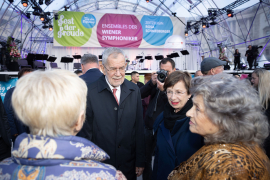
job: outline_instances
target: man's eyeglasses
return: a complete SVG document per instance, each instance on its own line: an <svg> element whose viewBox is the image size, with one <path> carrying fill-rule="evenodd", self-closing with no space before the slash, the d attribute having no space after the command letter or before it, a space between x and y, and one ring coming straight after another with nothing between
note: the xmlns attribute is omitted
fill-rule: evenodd
<svg viewBox="0 0 270 180"><path fill-rule="evenodd" d="M172 97L174 93L175 96L181 97L180 96L185 94L187 91L183 92L179 91L174 92L169 90L167 90L166 93L168 97Z"/></svg>
<svg viewBox="0 0 270 180"><path fill-rule="evenodd" d="M119 72L125 72L125 68L127 68L125 66L118 68L107 68L103 63L103 65L107 71L108 71L112 73L116 73L118 69Z"/></svg>

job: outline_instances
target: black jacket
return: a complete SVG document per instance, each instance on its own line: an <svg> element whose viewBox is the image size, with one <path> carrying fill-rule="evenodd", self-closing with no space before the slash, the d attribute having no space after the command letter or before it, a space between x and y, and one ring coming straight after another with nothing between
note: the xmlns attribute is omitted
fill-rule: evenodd
<svg viewBox="0 0 270 180"><path fill-rule="evenodd" d="M1 111L0 118L0 136L1 134L0 141L0 160L1 160L5 158L10 157L11 139L10 133L10 129L7 117L2 100L0 97L0 113Z"/></svg>
<svg viewBox="0 0 270 180"><path fill-rule="evenodd" d="M142 98L149 97L147 96L151 95L148 107L146 111L145 117L144 119L145 127L149 129L153 129L153 126L154 122L160 113L164 111L165 104L169 101L168 100L166 94L158 89L156 84L155 86L150 79L144 86L140 88Z"/></svg>
<svg viewBox="0 0 270 180"><path fill-rule="evenodd" d="M96 81L97 80L103 75L99 69L95 68L91 69L89 69L86 73L80 76L80 78L82 78L86 83L88 85Z"/></svg>
<svg viewBox="0 0 270 180"><path fill-rule="evenodd" d="M142 110L141 98L139 89L137 85L125 79L121 86L120 105L117 104L112 92L107 83L104 74L95 82L88 86L87 106L86 115L86 120L82 129L82 133L86 139L90 140L104 150L110 157L110 159L103 162L112 165L123 172L128 180L136 179L135 167L144 167L145 144L144 139L143 119Z"/></svg>
<svg viewBox="0 0 270 180"><path fill-rule="evenodd" d="M28 133L30 132L28 127L21 122L16 116L13 109L11 102L13 92L15 88L15 87L11 88L6 92L6 93L4 101L4 107L6 111L9 124L10 128L10 133L13 141L14 143L15 137L14 135L17 134L19 135L23 133Z"/></svg>
<svg viewBox="0 0 270 180"><path fill-rule="evenodd" d="M247 55L247 61L253 60L255 58L254 55L253 51L251 50L247 50L245 56Z"/></svg>

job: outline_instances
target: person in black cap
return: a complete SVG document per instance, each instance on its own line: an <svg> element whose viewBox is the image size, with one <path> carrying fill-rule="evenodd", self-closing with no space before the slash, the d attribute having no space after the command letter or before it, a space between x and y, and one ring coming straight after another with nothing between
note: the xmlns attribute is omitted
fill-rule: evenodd
<svg viewBox="0 0 270 180"><path fill-rule="evenodd" d="M204 76L207 75L213 75L221 73L224 71L224 65L226 65L226 61L222 61L215 57L207 57L209 58L205 58L201 63L201 71Z"/></svg>

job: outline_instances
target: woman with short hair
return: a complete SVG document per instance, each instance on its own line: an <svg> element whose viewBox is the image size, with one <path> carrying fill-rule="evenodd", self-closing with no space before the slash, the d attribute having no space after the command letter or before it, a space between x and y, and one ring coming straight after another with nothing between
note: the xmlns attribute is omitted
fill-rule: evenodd
<svg viewBox="0 0 270 180"><path fill-rule="evenodd" d="M213 76L209 76L199 77L192 80L192 84L191 93L194 95L193 100L193 107L187 112L187 116L190 117L190 131L198 134L204 137L206 145L204 146L191 157L174 169L167 179L173 180L186 179L250 179L270 180L270 176L269 172L270 168L270 163L262 148L262 145L269 132L267 120L261 109L258 96L256 92L246 80L239 80L228 74L221 73Z"/></svg>
<svg viewBox="0 0 270 180"><path fill-rule="evenodd" d="M85 119L87 88L85 82L74 73L64 70L52 70L50 71L36 71L20 78L18 81L12 97L12 103L14 110L18 117L30 130L30 134L23 133L17 137L12 153L13 158L9 158L0 162L0 179L37 179L125 179L123 174L110 165L99 162L109 158L105 152L93 143L83 138L74 136L81 130Z"/></svg>
<svg viewBox="0 0 270 180"><path fill-rule="evenodd" d="M170 74L166 79L164 85L164 90L166 93L168 98L168 102L165 106L164 112L161 113L156 120L153 127L156 139L155 158L154 162L154 166L152 175L152 179L157 180L162 180L166 179L171 171L180 163L188 159L194 153L203 146L203 137L199 135L191 133L189 129L189 119L186 115L186 113L192 106L192 96L189 89L190 87L191 76L188 72L176 71Z"/></svg>

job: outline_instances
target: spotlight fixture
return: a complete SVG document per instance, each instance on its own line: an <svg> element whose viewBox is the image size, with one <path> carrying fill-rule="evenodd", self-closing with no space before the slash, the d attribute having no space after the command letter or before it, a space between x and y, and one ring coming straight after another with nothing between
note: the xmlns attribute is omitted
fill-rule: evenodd
<svg viewBox="0 0 270 180"><path fill-rule="evenodd" d="M149 0L146 0L147 3L149 3Z"/></svg>
<svg viewBox="0 0 270 180"><path fill-rule="evenodd" d="M206 28L209 28L210 27L208 21L206 24Z"/></svg>
<svg viewBox="0 0 270 180"><path fill-rule="evenodd" d="M213 16L217 16L217 10L213 10Z"/></svg>
<svg viewBox="0 0 270 180"><path fill-rule="evenodd" d="M48 26L50 31L54 30L53 29L53 26L51 25Z"/></svg>
<svg viewBox="0 0 270 180"><path fill-rule="evenodd" d="M39 16L40 15L38 7L33 7L34 11L32 14L36 16Z"/></svg>
<svg viewBox="0 0 270 180"><path fill-rule="evenodd" d="M45 24L41 27L44 29L48 28L49 27Z"/></svg>
<svg viewBox="0 0 270 180"><path fill-rule="evenodd" d="M54 14L55 21L56 20L58 20L58 14Z"/></svg>
<svg viewBox="0 0 270 180"><path fill-rule="evenodd" d="M215 21L215 17L213 17L211 18L212 22L210 22L210 25L216 25L218 23L216 22Z"/></svg>
<svg viewBox="0 0 270 180"><path fill-rule="evenodd" d="M43 5L43 0L39 0L39 4L42 5Z"/></svg>
<svg viewBox="0 0 270 180"><path fill-rule="evenodd" d="M28 11L28 13L26 13L26 16L29 20L31 15Z"/></svg>
<svg viewBox="0 0 270 180"><path fill-rule="evenodd" d="M194 27L194 34L198 34L199 32L199 27Z"/></svg>
<svg viewBox="0 0 270 180"><path fill-rule="evenodd" d="M206 28L206 23L204 22L202 22L202 27L205 28Z"/></svg>
<svg viewBox="0 0 270 180"><path fill-rule="evenodd" d="M25 7L29 6L28 5L28 0L21 0L22 5Z"/></svg>
<svg viewBox="0 0 270 180"><path fill-rule="evenodd" d="M45 17L43 13L41 13L40 16L40 20L43 21L45 20Z"/></svg>
<svg viewBox="0 0 270 180"><path fill-rule="evenodd" d="M7 0L11 3L13 3L15 1L13 0Z"/></svg>
<svg viewBox="0 0 270 180"><path fill-rule="evenodd" d="M210 16L214 15L213 14L212 10L208 10L208 15Z"/></svg>
<svg viewBox="0 0 270 180"><path fill-rule="evenodd" d="M185 34L185 36L188 36L188 31L186 29Z"/></svg>
<svg viewBox="0 0 270 180"><path fill-rule="evenodd" d="M65 11L67 11L69 8L70 7L64 6Z"/></svg>
<svg viewBox="0 0 270 180"><path fill-rule="evenodd" d="M233 17L234 15L233 16L233 11L229 9L227 11L227 16L229 17Z"/></svg>
<svg viewBox="0 0 270 180"><path fill-rule="evenodd" d="M176 12L175 12L171 14L174 15L172 16L176 17Z"/></svg>
<svg viewBox="0 0 270 180"><path fill-rule="evenodd" d="M191 27L191 22L187 22L187 29L190 29Z"/></svg>
<svg viewBox="0 0 270 180"><path fill-rule="evenodd" d="M49 4L50 6L51 0L45 0L45 4L48 6Z"/></svg>

